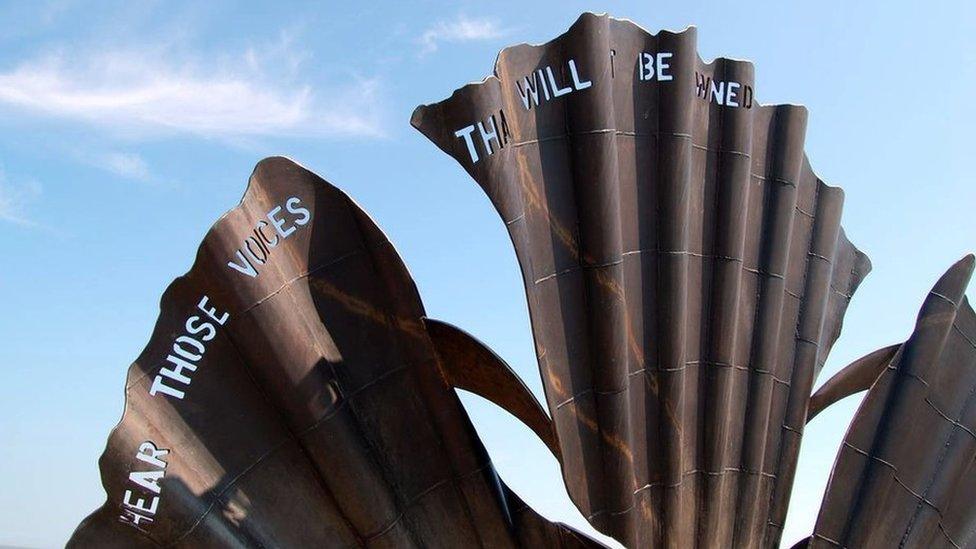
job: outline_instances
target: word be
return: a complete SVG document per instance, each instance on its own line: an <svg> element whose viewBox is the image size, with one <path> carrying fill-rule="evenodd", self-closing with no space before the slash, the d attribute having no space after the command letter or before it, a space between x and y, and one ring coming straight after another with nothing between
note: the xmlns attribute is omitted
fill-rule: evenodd
<svg viewBox="0 0 976 549"><path fill-rule="evenodd" d="M654 80L663 81L669 81L673 80L673 75L668 71L672 66L665 61L673 56L672 52L661 52L656 54L645 52L640 52L637 60L638 68L638 76L640 81L650 81Z"/></svg>
<svg viewBox="0 0 976 549"><path fill-rule="evenodd" d="M122 501L122 513L119 517L120 521L133 527L145 531L141 524L153 522L158 509L162 490L159 483L164 477L167 464L162 458L168 454L170 450L158 448L156 444L147 440L140 445L136 454L136 459L152 467L150 470L140 471L133 470L129 475L129 481L134 488L125 490ZM140 494L133 500L133 489L137 490Z"/></svg>
<svg viewBox="0 0 976 549"><path fill-rule="evenodd" d="M524 86L517 81L515 85L526 111L530 109L533 102L536 106L540 106L540 90L545 102L562 96L591 87L593 82L581 79L574 60L570 59L567 64L571 76L572 86L561 86L557 83L551 66L547 66L543 69L539 69L521 79Z"/></svg>
<svg viewBox="0 0 976 549"><path fill-rule="evenodd" d="M713 81L710 76L696 72L696 93L699 97L723 106L751 108L753 100L753 90L751 86L732 81Z"/></svg>
<svg viewBox="0 0 976 549"><path fill-rule="evenodd" d="M480 136L486 155L490 156L497 150L505 146L512 139L503 110L499 110L498 115L492 114L483 122L479 122L475 125L466 126L455 132L455 136L463 139L473 163L477 163L480 158L472 136L476 128ZM494 151L491 145L492 141L496 143ZM499 128L501 132L501 137L499 137Z"/></svg>
<svg viewBox="0 0 976 549"><path fill-rule="evenodd" d="M189 386L192 378L185 372L195 372L199 363L206 351L205 343L212 340L218 332L215 324L223 326L229 318L229 312L219 315L215 307L208 307L209 297L203 296L197 307L205 316L214 322L202 321L201 316L190 316L185 323L185 330L189 335L182 335L175 340L172 346L173 353L166 356L166 361L170 363L172 367L162 367L156 376L149 390L150 395L155 396L159 393L182 400L185 396L185 391L166 384L166 380Z"/></svg>
<svg viewBox="0 0 976 549"><path fill-rule="evenodd" d="M268 260L271 249L275 248L282 239L287 238L299 227L306 225L310 221L311 215L308 209L300 206L301 200L296 197L290 197L285 204L286 211L291 214L290 219L281 218L282 206L277 206L269 211L266 215L267 220L261 219L256 224L252 235L247 237L240 248L236 252L237 262L233 261L228 262L227 266L251 278L259 276L258 265L264 265ZM270 225L274 227L273 240L269 238L265 231ZM287 226L290 221L293 225Z"/></svg>

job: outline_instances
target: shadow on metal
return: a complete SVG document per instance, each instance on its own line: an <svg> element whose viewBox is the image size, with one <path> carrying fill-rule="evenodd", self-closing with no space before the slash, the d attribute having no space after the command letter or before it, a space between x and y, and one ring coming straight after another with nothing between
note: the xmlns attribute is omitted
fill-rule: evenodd
<svg viewBox="0 0 976 549"><path fill-rule="evenodd" d="M206 235L192 269L168 288L161 301L160 316L148 346L128 371L125 413L99 463L108 501L79 526L68 546L305 547L598 547L597 543L563 525L547 521L525 505L499 479L446 374L463 370L463 365L444 366L423 322L424 311L414 284L391 244L366 214L342 192L286 158L268 158L257 165L241 204L223 216ZM498 392L531 400L521 382L501 362L480 365L483 372L500 367ZM532 426L545 431L542 415Z"/></svg>
<svg viewBox="0 0 976 549"><path fill-rule="evenodd" d="M843 192L818 180L803 152L807 110L795 105L762 106L756 101L754 70L749 62L720 58L706 64L696 53L696 29L651 34L629 21L585 13L566 33L543 45L516 45L500 52L492 76L457 89L448 100L416 108L411 123L468 171L489 197L509 231L522 271L542 379L559 446L564 480L574 502L597 529L629 546L765 547L779 543L813 383L840 331L846 305L871 264L846 238L840 226Z"/></svg>
<svg viewBox="0 0 976 549"><path fill-rule="evenodd" d="M976 506L973 498L976 493L976 316L964 293L973 272L974 256L966 256L944 274L924 300L912 337L902 344L872 386L857 411L837 457L812 538L803 543L816 548L853 547L976 547Z"/></svg>

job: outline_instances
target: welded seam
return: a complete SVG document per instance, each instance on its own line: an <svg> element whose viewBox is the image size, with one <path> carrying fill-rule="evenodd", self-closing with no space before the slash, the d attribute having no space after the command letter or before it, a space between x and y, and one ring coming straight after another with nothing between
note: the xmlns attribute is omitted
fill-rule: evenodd
<svg viewBox="0 0 976 549"><path fill-rule="evenodd" d="M972 348L976 349L976 341L970 335L965 333L962 329L958 327L956 323L953 323L952 328L960 334L968 343Z"/></svg>
<svg viewBox="0 0 976 549"><path fill-rule="evenodd" d="M525 219L526 215L524 211L523 212L511 220L505 221L505 225L509 226L517 222Z"/></svg>
<svg viewBox="0 0 976 549"><path fill-rule="evenodd" d="M294 439L286 435L283 440L273 446L263 454L255 461L232 478L222 490L213 497L206 509L185 532L169 543L162 546L169 547L174 546L183 540L193 532L213 510L219 503L223 503L222 499L224 495L236 486L237 482L241 480L249 473L256 468L279 449L285 446Z"/></svg>
<svg viewBox="0 0 976 549"><path fill-rule="evenodd" d="M638 249L620 253L622 257L639 254L652 254L666 256L687 256L710 260L718 260L741 264L743 270L757 276L773 279L785 280L785 274L772 272L762 268L745 266L744 259L739 258L688 251L651 249ZM623 260L616 260L611 262L598 264L577 264L541 277L533 281L536 285L561 276L581 270L611 266L619 264ZM802 298L796 293L784 288L787 294L796 299Z"/></svg>
<svg viewBox="0 0 976 549"><path fill-rule="evenodd" d="M916 492L903 481L898 476L899 469L894 464L860 449L844 440L843 446L871 460L879 463L891 470L891 477L896 483L900 487L918 501L919 505L926 505L936 512L939 517L937 523L945 536L954 545L959 547L953 539L944 530L943 522L944 516L942 511L935 503L928 499L922 494Z"/></svg>
<svg viewBox="0 0 976 549"><path fill-rule="evenodd" d="M328 262L306 271L283 283L280 287L237 314L240 315L247 313L276 295L296 281L307 277L324 269L331 267L340 262L350 257L359 253L363 253L365 250L361 248L345 254ZM144 379L155 374L165 365L161 363L142 372L126 385L125 392L135 387Z"/></svg>
<svg viewBox="0 0 976 549"><path fill-rule="evenodd" d="M296 436L300 438L307 434L316 430L324 423L333 417L344 407L347 402L374 385L396 374L407 370L408 365L404 365L385 372L359 388L347 395L342 395L342 399L333 406L311 425L302 430L297 432Z"/></svg>
<svg viewBox="0 0 976 549"><path fill-rule="evenodd" d="M753 173L752 177L760 180L765 181L777 183L796 189L797 185L796 183L782 178L776 177L768 177Z"/></svg>
<svg viewBox="0 0 976 549"><path fill-rule="evenodd" d="M793 402L794 394L791 390L788 395L780 429L781 433L777 445L776 459L774 470L778 472L782 469L785 457L784 452L784 432L793 434L801 440L803 435L802 426L798 429L789 425L787 416ZM803 295L794 295L799 302L794 328L794 342L799 343L806 343L812 345L817 350L814 361L816 364L816 357L820 354L819 343L800 336L800 326L804 318L804 300L806 296L810 262L808 258L803 271L803 279L801 285L803 289ZM766 527L763 533L763 539L767 539L768 529L771 527L782 532L783 525L776 523L772 518L780 479L775 478L769 493ZM813 246L817 233L818 225L814 216L809 214L811 221L810 236L807 245L807 257L814 255L809 250ZM797 371L796 350L795 346L792 360L791 383ZM819 204L819 196L820 188L818 183L814 193L814 205ZM823 322L826 312L820 317L821 331ZM803 210L797 207L796 211L806 214ZM787 289L786 293L790 295L794 294ZM829 296L825 296L825 301L829 300ZM827 260L827 264L831 264L831 260ZM794 470L796 465L794 460Z"/></svg>
<svg viewBox="0 0 976 549"><path fill-rule="evenodd" d="M548 136L512 143L510 147L520 147L535 144L563 140L568 140L574 137L612 133L617 135L641 138L646 138L673 137L681 139L692 140L692 135L687 133L669 132L635 132L615 129L613 128L606 128L583 131L573 132L552 136Z"/></svg>
<svg viewBox="0 0 976 549"><path fill-rule="evenodd" d="M763 369L751 369L745 366L702 360L692 360L685 362L685 366L674 368L644 368L628 373L628 377L633 378L640 375L649 376L659 373L672 373L685 371L690 366L712 366L720 368L725 368L767 376L775 382L786 387L791 387L791 381L780 378L771 371ZM587 388L556 404L556 408L559 409L586 395L593 393L601 395L610 395L625 392L627 388L609 391L597 391L591 388Z"/></svg>
<svg viewBox="0 0 976 549"><path fill-rule="evenodd" d="M333 266L357 254L365 253L365 249L359 248L331 260L321 265L317 266L298 275L281 284L281 286L266 296L237 314L245 314L267 301L285 289L296 281Z"/></svg>
<svg viewBox="0 0 976 549"><path fill-rule="evenodd" d="M775 479L776 475L762 471L752 470L734 467L725 467L720 470L714 471L710 471L702 469L694 469L686 471L681 474L682 480L674 483L649 483L637 489L633 493L634 497L638 495L642 492L656 488L673 489L680 487L684 484L684 477L702 475L714 477L721 476L731 473L736 473L762 477L762 478ZM591 520L597 516L606 515L620 515L625 514L631 511L636 507L636 502L634 505L622 510L617 510L603 509L593 512L587 516L587 520Z"/></svg>
<svg viewBox="0 0 976 549"><path fill-rule="evenodd" d="M940 525L944 517L940 509L933 504L926 498L937 480L954 441L958 432L956 429L952 429L946 436L944 444L940 453L939 459L930 475L929 481L921 496L918 496L920 500L907 526L900 543L899 547L904 548L917 520L921 513L923 502L931 505L939 517ZM976 383L971 388L960 412L960 418L965 417L969 409L976 401ZM931 403L926 396L924 400L930 404L939 414L955 426L959 425L959 421L949 418ZM963 429L968 433L973 434L967 429Z"/></svg>
<svg viewBox="0 0 976 549"><path fill-rule="evenodd" d="M379 528L375 533L364 536L364 542L370 542L386 534L402 521L408 511L417 505L421 500L429 495L439 488L445 485L458 483L474 475L484 471L493 465L490 459L487 463L471 471L448 478L443 479L422 490L415 496L403 503L403 510L388 524Z"/></svg>

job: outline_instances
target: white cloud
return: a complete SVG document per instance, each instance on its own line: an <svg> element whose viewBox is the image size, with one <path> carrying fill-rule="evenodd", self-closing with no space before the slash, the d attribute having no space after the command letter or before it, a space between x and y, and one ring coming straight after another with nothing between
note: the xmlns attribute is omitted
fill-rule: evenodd
<svg viewBox="0 0 976 549"><path fill-rule="evenodd" d="M495 20L484 18L470 18L462 15L451 21L440 21L424 32L420 38L421 47L421 54L428 54L437 50L441 42L455 43L491 39L501 37L504 33Z"/></svg>
<svg viewBox="0 0 976 549"><path fill-rule="evenodd" d="M125 178L146 181L150 180L150 173L147 164L139 154L112 152L99 157L92 163L98 167Z"/></svg>
<svg viewBox="0 0 976 549"><path fill-rule="evenodd" d="M29 219L26 212L28 204L40 196L42 187L35 181L30 181L20 184L14 184L9 181L4 172L0 170L0 221L27 227L33 227L37 224Z"/></svg>
<svg viewBox="0 0 976 549"><path fill-rule="evenodd" d="M208 137L228 137L300 135L377 137L383 134L380 121L379 83L375 80L352 78L337 87L317 82L315 86L301 80L298 69L305 54L292 52L290 38L284 35L280 45L262 50L249 49L240 56L213 58L179 56L166 48L143 51L128 49L93 54L59 53L28 60L5 72L0 72L0 103L20 110L100 125L125 131L190 133ZM134 166L130 163L122 170L131 170Z"/></svg>

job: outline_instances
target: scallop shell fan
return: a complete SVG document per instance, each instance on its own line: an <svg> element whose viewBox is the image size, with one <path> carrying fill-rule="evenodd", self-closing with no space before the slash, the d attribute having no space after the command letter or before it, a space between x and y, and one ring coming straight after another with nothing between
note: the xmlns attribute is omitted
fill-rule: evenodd
<svg viewBox="0 0 976 549"><path fill-rule="evenodd" d="M597 529L632 547L690 547L764 547L778 544L788 503L811 387L838 335L849 299L870 268L869 260L848 241L840 225L843 193L815 176L803 151L808 111L795 105L761 106L755 99L753 65L724 58L706 64L696 54L696 29L651 34L628 21L585 13L566 33L546 44L510 46L499 54L492 77L460 88L445 101L416 108L411 123L462 166L488 195L508 229L522 270L540 371L559 446L564 480L576 505Z"/></svg>
<svg viewBox="0 0 976 549"><path fill-rule="evenodd" d="M223 216L204 238L193 267L166 290L151 341L127 373L125 414L111 436L99 463L108 501L79 525L68 547L598 547L597 543L563 525L547 521L525 505L499 479L456 394L454 385L479 391L487 378L499 391L484 396L502 402L546 437L548 419L514 375L463 332L440 322L429 332L414 283L386 236L348 196L304 168L284 158L268 158L257 165L241 204ZM442 354L436 341L451 341Z"/></svg>

